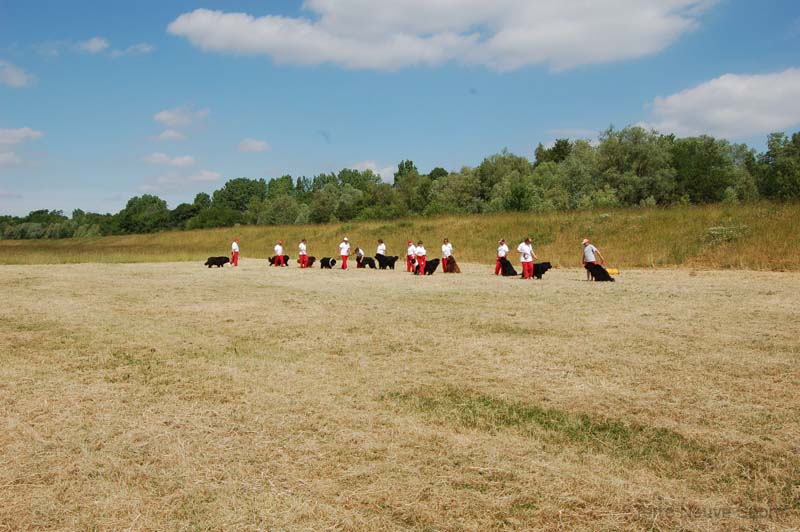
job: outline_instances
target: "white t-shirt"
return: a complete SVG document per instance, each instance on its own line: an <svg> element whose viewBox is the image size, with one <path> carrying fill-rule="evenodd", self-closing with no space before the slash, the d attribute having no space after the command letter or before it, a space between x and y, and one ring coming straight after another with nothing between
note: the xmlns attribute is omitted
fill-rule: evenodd
<svg viewBox="0 0 800 532"><path fill-rule="evenodd" d="M376 254L381 255L385 255L386 251L386 247L385 243L382 243L378 245L377 249Z"/></svg>
<svg viewBox="0 0 800 532"><path fill-rule="evenodd" d="M420 245L415 248L415 253L417 257L424 257L426 256L426 252L425 248L421 245Z"/></svg>
<svg viewBox="0 0 800 532"><path fill-rule="evenodd" d="M278 244L274 247L275 254L279 256L282 256L283 254L283 249L282 245Z"/></svg>
<svg viewBox="0 0 800 532"><path fill-rule="evenodd" d="M362 249L359 247L357 247L355 251L356 256L359 257L363 257L364 255L363 249Z"/></svg>
<svg viewBox="0 0 800 532"><path fill-rule="evenodd" d="M239 247L237 242L233 241L231 249L232 249L232 252L237 252L239 251Z"/></svg>
<svg viewBox="0 0 800 532"><path fill-rule="evenodd" d="M349 255L350 247L349 243L347 242L344 242L340 243L339 248L340 256L345 256Z"/></svg>
<svg viewBox="0 0 800 532"><path fill-rule="evenodd" d="M307 249L306 244L301 242L298 247L299 251L299 255L306 255L307 253Z"/></svg>
<svg viewBox="0 0 800 532"><path fill-rule="evenodd" d="M442 257L444 258L448 258L452 255L452 251L453 247L451 242L450 244L449 241L447 244L443 244L442 247Z"/></svg>
<svg viewBox="0 0 800 532"><path fill-rule="evenodd" d="M586 244L583 248L584 261L588 263L596 261L595 253L598 251L596 247L591 244Z"/></svg>
<svg viewBox="0 0 800 532"><path fill-rule="evenodd" d="M526 263L529 262L533 262L532 254L533 252L532 246L524 242L521 242L516 250L520 253L520 262Z"/></svg>
<svg viewBox="0 0 800 532"><path fill-rule="evenodd" d="M509 251L509 250L508 246L504 243L499 246L497 252L497 256L500 257L506 257Z"/></svg>
<svg viewBox="0 0 800 532"><path fill-rule="evenodd" d="M416 247L412 244L411 246L410 244L407 250L407 255L411 255L412 256L416 255Z"/></svg>

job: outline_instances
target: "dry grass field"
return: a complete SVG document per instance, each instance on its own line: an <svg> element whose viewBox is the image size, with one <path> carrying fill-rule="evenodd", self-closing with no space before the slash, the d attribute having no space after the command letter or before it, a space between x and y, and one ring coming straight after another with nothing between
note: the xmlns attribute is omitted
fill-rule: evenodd
<svg viewBox="0 0 800 532"><path fill-rule="evenodd" d="M581 264L581 239L590 237L608 258L611 266L625 268L680 267L774 271L800 271L800 239L796 236L800 225L800 204L760 202L755 204L728 205L678 206L667 208L636 208L545 213L507 213L409 218L379 221L358 221L312 225L269 226L247 226L150 234L52 240L0 240L0 265L105 262L110 263L195 261L213 255L229 255L232 238L240 236L243 257L264 258L271 256L276 240L284 240L286 253L295 258L300 238L308 238L310 254L319 257L334 254L343 235L372 255L378 238L385 239L390 254L403 255L407 239L422 239L430 252L438 251L444 237L449 237L459 260L471 263L494 264L498 238L506 238L513 247L531 235L537 255L559 267L575 267Z"/></svg>
<svg viewBox="0 0 800 532"><path fill-rule="evenodd" d="M800 525L800 273L674 270L622 271L616 283L587 283L578 269L552 269L540 283L494 277L487 266L464 264L464 274L417 278L398 271L274 269L244 255L241 268L205 269L199 262L0 267L0 424L0 530L284 530L288 531L713 530L793 530Z"/></svg>

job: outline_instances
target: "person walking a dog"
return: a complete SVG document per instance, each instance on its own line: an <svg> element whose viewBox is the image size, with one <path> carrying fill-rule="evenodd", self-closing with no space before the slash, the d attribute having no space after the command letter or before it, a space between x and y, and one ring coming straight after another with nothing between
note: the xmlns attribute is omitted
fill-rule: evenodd
<svg viewBox="0 0 800 532"><path fill-rule="evenodd" d="M350 253L350 248L349 239L345 236L342 241L339 245L339 254L342 260L342 264L341 269L346 271L347 267L347 258Z"/></svg>
<svg viewBox="0 0 800 532"><path fill-rule="evenodd" d="M601 260L601 265L604 266L605 262L604 258L600 251L592 244L590 242L588 238L584 238L582 242L583 249L582 250L583 255L582 258L584 267L586 271L587 281L592 279L592 275L589 266L591 264L596 266L597 263L596 257L599 256Z"/></svg>
<svg viewBox="0 0 800 532"><path fill-rule="evenodd" d="M415 248L415 253L419 275L425 275L426 251L423 245L423 241L419 240Z"/></svg>
<svg viewBox="0 0 800 532"><path fill-rule="evenodd" d="M533 279L533 261L537 256L533 250L531 238L527 237L523 242L519 244L517 250L520 255L520 260L523 272L523 279Z"/></svg>
<svg viewBox="0 0 800 532"><path fill-rule="evenodd" d="M238 267L239 250L239 246L238 244L240 240L239 237L235 237L232 243L231 250L231 265L234 267Z"/></svg>
<svg viewBox="0 0 800 532"><path fill-rule="evenodd" d="M442 271L447 273L448 269L447 268L448 260L452 255L453 247L452 243L450 243L448 238L444 238L443 243L441 248L442 250Z"/></svg>
<svg viewBox="0 0 800 532"><path fill-rule="evenodd" d="M274 248L275 256L275 261L274 266L284 266L284 256L283 251L282 240L278 240L278 241Z"/></svg>
<svg viewBox="0 0 800 532"><path fill-rule="evenodd" d="M298 260L300 268L307 268L308 266L307 243L306 239L302 239L298 246Z"/></svg>
<svg viewBox="0 0 800 532"><path fill-rule="evenodd" d="M407 272L414 272L414 262L416 255L416 248L411 240L408 240L407 243L408 246L407 251Z"/></svg>
<svg viewBox="0 0 800 532"><path fill-rule="evenodd" d="M498 240L497 258L496 260L495 275L499 275L502 270L501 258L506 258L509 251L509 249L504 239Z"/></svg>
<svg viewBox="0 0 800 532"><path fill-rule="evenodd" d="M387 247L382 239L378 239L378 245L376 251L376 255L383 256L385 256Z"/></svg>

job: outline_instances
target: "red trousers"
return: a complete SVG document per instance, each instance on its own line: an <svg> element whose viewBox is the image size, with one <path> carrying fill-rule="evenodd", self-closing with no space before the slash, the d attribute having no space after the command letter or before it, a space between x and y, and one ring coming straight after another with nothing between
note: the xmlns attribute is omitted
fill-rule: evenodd
<svg viewBox="0 0 800 532"><path fill-rule="evenodd" d="M342 263L342 268L340 269L346 270L347 268L347 255L343 255L342 257L341 255Z"/></svg>
<svg viewBox="0 0 800 532"><path fill-rule="evenodd" d="M522 264L523 274L523 279L532 279L533 277L533 262L524 262L520 264Z"/></svg>
<svg viewBox="0 0 800 532"><path fill-rule="evenodd" d="M418 255L417 260L417 264L419 268L419 275L425 275L426 256L423 256L419 257Z"/></svg>
<svg viewBox="0 0 800 532"><path fill-rule="evenodd" d="M414 267L413 266L412 259L413 261L414 257L413 255L407 255L407 272L413 272Z"/></svg>
<svg viewBox="0 0 800 532"><path fill-rule="evenodd" d="M495 271L495 275L499 275L502 270L501 261L500 262L500 257L497 257L496 262Z"/></svg>
<svg viewBox="0 0 800 532"><path fill-rule="evenodd" d="M231 265L234 266L238 266L238 261L239 253L238 251L234 251L232 252Z"/></svg>
<svg viewBox="0 0 800 532"><path fill-rule="evenodd" d="M284 256L282 255L276 255L275 266L284 266Z"/></svg>
<svg viewBox="0 0 800 532"><path fill-rule="evenodd" d="M447 257L443 257L442 260L442 269L443 273L447 273L447 267L448 259Z"/></svg>
<svg viewBox="0 0 800 532"><path fill-rule="evenodd" d="M307 268L308 266L308 256L306 255L299 255L298 260L300 268Z"/></svg>

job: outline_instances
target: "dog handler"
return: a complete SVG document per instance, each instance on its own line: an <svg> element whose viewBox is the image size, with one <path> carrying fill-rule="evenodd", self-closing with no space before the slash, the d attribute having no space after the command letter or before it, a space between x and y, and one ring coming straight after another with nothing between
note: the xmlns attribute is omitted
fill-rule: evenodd
<svg viewBox="0 0 800 532"><path fill-rule="evenodd" d="M453 247L452 243L450 243L448 238L444 238L442 246L442 272L448 272L447 268L448 260L452 255Z"/></svg>
<svg viewBox="0 0 800 532"><path fill-rule="evenodd" d="M378 244L376 252L376 255L381 255L385 256L386 254L386 246L383 240L382 239L378 239Z"/></svg>
<svg viewBox="0 0 800 532"><path fill-rule="evenodd" d="M234 267L238 267L239 250L239 246L238 244L240 240L239 237L235 237L232 243L231 250L232 250L231 255L232 255L231 260L231 265Z"/></svg>
<svg viewBox="0 0 800 532"><path fill-rule="evenodd" d="M350 246L348 238L344 237L342 242L339 245L339 253L342 260L342 265L341 269L346 271L347 267L347 258L350 252Z"/></svg>
<svg viewBox="0 0 800 532"><path fill-rule="evenodd" d="M407 251L407 272L413 272L413 266L414 268L413 262L416 256L416 249L411 240L408 240L407 243L408 246Z"/></svg>
<svg viewBox="0 0 800 532"><path fill-rule="evenodd" d="M284 266L284 258L283 251L282 240L278 240L278 241L274 248L275 254L276 255L275 262L274 266Z"/></svg>
<svg viewBox="0 0 800 532"><path fill-rule="evenodd" d="M523 272L523 279L533 279L533 259L537 258L536 254L533 252L531 237L527 237L523 242L519 244L517 250L520 255L520 260Z"/></svg>
<svg viewBox="0 0 800 532"><path fill-rule="evenodd" d="M423 241L419 240L415 248L415 252L418 268L419 266L419 275L425 275L426 255L426 251L423 245Z"/></svg>
<svg viewBox="0 0 800 532"><path fill-rule="evenodd" d="M602 266L605 264L604 258L600 252L595 246L591 244L588 238L584 238L582 242L583 248L583 265L586 270L587 280L591 280L591 273L588 267L589 264L597 265L596 256L600 257Z"/></svg>
<svg viewBox="0 0 800 532"><path fill-rule="evenodd" d="M298 260L300 268L307 268L308 264L307 243L306 239L302 239L298 246Z"/></svg>
<svg viewBox="0 0 800 532"><path fill-rule="evenodd" d="M509 251L509 249L504 239L498 241L497 257L495 271L495 275L499 275L502 269L501 258L506 258Z"/></svg>

